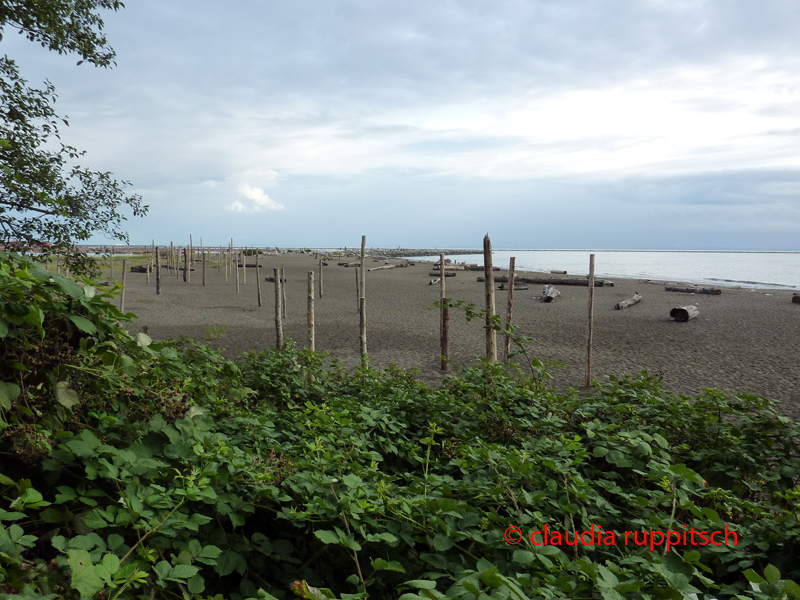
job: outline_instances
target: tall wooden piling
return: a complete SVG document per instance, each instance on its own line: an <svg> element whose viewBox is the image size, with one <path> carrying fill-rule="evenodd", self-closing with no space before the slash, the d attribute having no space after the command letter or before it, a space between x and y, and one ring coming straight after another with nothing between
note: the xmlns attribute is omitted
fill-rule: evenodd
<svg viewBox="0 0 800 600"><path fill-rule="evenodd" d="M202 260L202 285L206 287L206 252L203 250L201 250Z"/></svg>
<svg viewBox="0 0 800 600"><path fill-rule="evenodd" d="M366 235L362 235L361 249L360 280L359 312L360 314L360 349L362 361L367 357L367 342L366 319L366 304L365 293L366 289L365 284L366 264L365 253Z"/></svg>
<svg viewBox="0 0 800 600"><path fill-rule="evenodd" d="M259 255L257 251L256 255L256 259L255 263L256 267L257 294L257 301L258 307L262 307L262 303L261 280L259 266Z"/></svg>
<svg viewBox="0 0 800 600"><path fill-rule="evenodd" d="M156 294L160 296L161 290L162 281L161 270L161 263L159 247L155 249L156 264L155 268L156 286Z"/></svg>
<svg viewBox="0 0 800 600"><path fill-rule="evenodd" d="M122 275L121 279L122 281L122 286L120 296L120 312L124 314L125 293L126 277L126 259L123 259L122 264Z"/></svg>
<svg viewBox="0 0 800 600"><path fill-rule="evenodd" d="M238 255L234 260L234 262L233 266L235 267L236 273L235 279L236 283L236 289L238 295L240 292L240 288L239 267L238 265L239 259Z"/></svg>
<svg viewBox="0 0 800 600"><path fill-rule="evenodd" d="M281 267L280 270L281 283L282 305L282 315L283 319L287 319L287 313L286 290L286 280L285 271L284 267Z"/></svg>
<svg viewBox="0 0 800 600"><path fill-rule="evenodd" d="M323 261L321 258L319 261L319 294L320 300L323 296Z"/></svg>
<svg viewBox="0 0 800 600"><path fill-rule="evenodd" d="M282 351L283 343L283 334L281 317L282 313L281 300L282 294L281 290L282 286L281 277L281 273L279 268L274 268L275 290L275 315L276 337L276 347L278 351Z"/></svg>
<svg viewBox="0 0 800 600"><path fill-rule="evenodd" d="M222 273L221 272L222 264L222 258L223 254L222 251L222 247L220 244L217 258L218 268L218 274ZM227 278L227 274L226 272L226 276Z"/></svg>
<svg viewBox="0 0 800 600"><path fill-rule="evenodd" d="M355 275L356 285L357 311L361 312L360 311L360 290L359 273L359 269L354 269Z"/></svg>
<svg viewBox="0 0 800 600"><path fill-rule="evenodd" d="M595 271L595 254L590 254L589 277L588 322L587 353L587 368L585 386L591 386L591 362L592 354L593 332L593 310L595 287L594 289Z"/></svg>
<svg viewBox="0 0 800 600"><path fill-rule="evenodd" d="M448 360L449 356L449 309L446 298L445 289L445 281L444 270L445 258L443 252L440 256L440 270L441 274L440 281L440 340L441 362L440 367L443 371L449 368Z"/></svg>
<svg viewBox="0 0 800 600"><path fill-rule="evenodd" d="M486 357L492 362L496 362L497 358L497 347L496 332L494 328L493 317L495 313L495 302L494 279L492 261L492 254L490 238L487 233L484 239L484 264L485 280L486 336ZM444 269L441 274L444 275Z"/></svg>
<svg viewBox="0 0 800 600"><path fill-rule="evenodd" d="M508 293L507 304L506 325L506 329L509 330L512 324L513 310L514 276L515 278L515 257L510 257L508 280ZM506 332L504 342L504 354L503 354L505 363L508 363L511 351L511 334Z"/></svg>
<svg viewBox="0 0 800 600"><path fill-rule="evenodd" d="M314 302L314 271L308 271L308 287L307 310L308 347L311 351L315 351L315 325Z"/></svg>
<svg viewBox="0 0 800 600"><path fill-rule="evenodd" d="M110 277L113 281L114 277L114 247L112 244L111 248L110 259Z"/></svg>
<svg viewBox="0 0 800 600"><path fill-rule="evenodd" d="M176 268L175 266L176 280L180 278L180 274L181 270L179 267L180 261L180 256L182 253L180 247L176 249L175 262Z"/></svg>
<svg viewBox="0 0 800 600"><path fill-rule="evenodd" d="M246 246L245 249L243 253L242 254L242 260L243 262L242 266L243 270L243 285L246 285L247 263L247 255L248 249Z"/></svg>

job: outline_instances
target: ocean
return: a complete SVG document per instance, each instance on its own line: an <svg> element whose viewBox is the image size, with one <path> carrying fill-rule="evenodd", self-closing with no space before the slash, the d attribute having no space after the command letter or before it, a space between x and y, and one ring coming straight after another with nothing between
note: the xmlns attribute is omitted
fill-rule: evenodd
<svg viewBox="0 0 800 600"><path fill-rule="evenodd" d="M595 252L595 272L597 277L610 278L614 277L663 280L687 282L712 286L738 286L751 288L800 290L800 252L729 252L707 251L625 251L603 250ZM553 270L566 270L569 274L588 275L590 250L493 250L493 265L507 270L510 256L516 257L516 270L547 272ZM483 254L446 256L454 261L483 264ZM437 255L413 258L435 260Z"/></svg>

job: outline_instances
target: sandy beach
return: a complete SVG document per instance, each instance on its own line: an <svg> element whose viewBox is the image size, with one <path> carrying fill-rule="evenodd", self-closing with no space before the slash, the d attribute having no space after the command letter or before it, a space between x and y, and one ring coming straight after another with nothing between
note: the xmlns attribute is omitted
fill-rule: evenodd
<svg viewBox="0 0 800 600"><path fill-rule="evenodd" d="M785 415L800 419L800 370L796 363L800 353L800 305L791 303L792 292L725 288L720 296L665 292L663 282L614 279L614 287L595 287L593 378L646 371L661 374L668 389L691 395L711 386L731 393L752 392L778 401ZM283 332L299 346L306 345L307 272L319 268L313 255L269 255L260 257L263 306L257 307L256 268L247 268L247 284L240 278L240 294L236 292L235 277L213 267L207 268L207 285L202 285L201 265L196 264L190 284L164 269L162 294L156 296L154 275L148 286L145 273L127 273L126 310L139 316L128 327L134 333L145 327L153 339L187 336L224 351L231 358L249 350L275 347L274 284L263 280L281 265L286 271L287 316ZM439 298L439 285L429 285L431 264L418 263L412 267L367 272L367 344L372 366L385 367L393 363L403 368L417 368L424 380L434 385L445 377L439 369L439 309L428 310ZM530 351L541 359L552 362L553 386L581 388L585 379L588 287L559 286L562 295L551 303L543 303L541 285L530 284L529 289L514 293L514 322L519 332L533 339ZM354 365L359 358L359 325L354 268L339 266L334 258L324 269L324 297L315 299L316 349ZM484 352L485 336L481 321L466 322L462 311L451 311L450 350L453 373ZM483 305L484 284L476 281L481 272L461 272L447 279L447 297ZM686 323L678 323L668 317L671 308L690 304L699 307L699 317ZM614 305L638 292L644 297L642 303L620 311ZM496 310L504 316L508 292L496 291ZM214 328L224 328L224 336L209 340ZM367 268L383 265L369 258Z"/></svg>

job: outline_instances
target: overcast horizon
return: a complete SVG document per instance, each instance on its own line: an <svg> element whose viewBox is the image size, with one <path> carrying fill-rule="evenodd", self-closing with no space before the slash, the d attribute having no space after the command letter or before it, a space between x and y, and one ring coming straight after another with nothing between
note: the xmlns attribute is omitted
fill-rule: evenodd
<svg viewBox="0 0 800 600"><path fill-rule="evenodd" d="M234 3L142 0L116 13L103 12L106 34L117 55L114 69L98 69L72 55L60 56L9 32L0 44L32 86L51 80L59 97L55 110L71 122L62 132L63 141L88 153L80 164L129 182L150 208L148 217L126 222L132 244L187 243L190 235L208 245L267 246L356 247L364 234L370 247L478 248L487 231L495 248L798 251L800 234L800 6L791 0L762 3L728 0L513 1L486 4L475 1L376 3L350 0ZM109 244L113 241L97 235L88 243Z"/></svg>

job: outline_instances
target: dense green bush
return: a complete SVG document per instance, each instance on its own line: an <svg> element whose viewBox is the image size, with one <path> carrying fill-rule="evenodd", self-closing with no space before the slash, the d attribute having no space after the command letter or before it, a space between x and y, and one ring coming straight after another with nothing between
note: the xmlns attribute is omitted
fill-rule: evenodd
<svg viewBox="0 0 800 600"><path fill-rule="evenodd" d="M590 396L556 393L499 365L480 362L434 391L398 369L379 372L364 364L350 372L307 350L247 354L234 363L199 344L156 342L126 333L116 322L125 318L87 284L80 286L15 257L0 255L2 409L0 426L0 598L286 598L294 594L309 598L684 598L691 597L800 598L800 558L798 424L777 414L768 401L751 395L729 398L714 390L693 398L673 395L649 375L611 380ZM737 545L646 546L623 543L623 531L721 530L726 526L737 533ZM547 525L550 531L586 531L595 526L616 534L616 544L534 546L528 536ZM514 546L503 537L510 526L520 528L524 538Z"/></svg>

